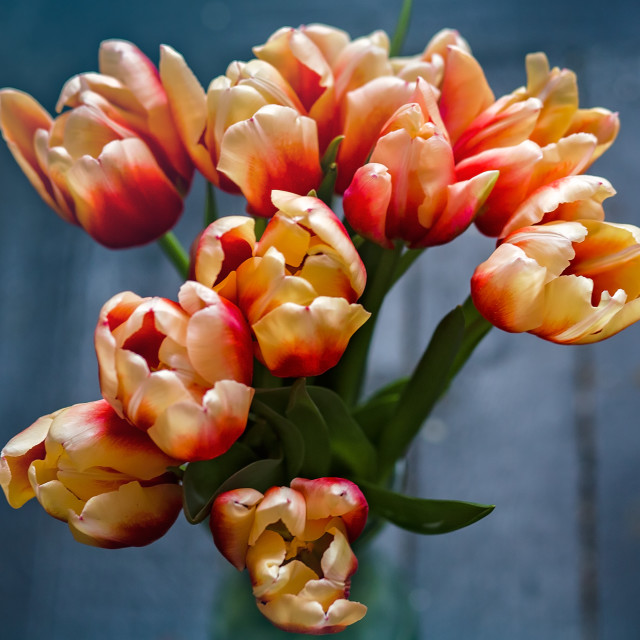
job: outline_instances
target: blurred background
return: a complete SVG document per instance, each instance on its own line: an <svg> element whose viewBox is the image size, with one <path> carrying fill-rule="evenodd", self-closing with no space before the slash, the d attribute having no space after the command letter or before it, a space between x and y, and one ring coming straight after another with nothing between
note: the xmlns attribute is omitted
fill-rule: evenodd
<svg viewBox="0 0 640 640"><path fill-rule="evenodd" d="M370 615L341 638L520 640L558 638L565 640L632 639L640 637L640 360L640 327L633 327L604 343L580 348L554 346L531 336L491 332L425 426L409 454L407 490L415 495L497 504L494 514L467 529L440 537L417 537L388 527L365 556L354 579L354 597L370 605ZM16 512L0 499L0 636L7 640L134 640L189 640L287 637L266 627L252 627L253 606L246 575L239 576L217 554L206 529L178 521L166 537L143 549L107 551L76 544L65 525L47 516L34 500ZM141 295L175 297L180 281L155 245L111 253L79 230L63 223L36 195L4 144L0 148L0 446L39 417L59 408L100 397L92 336L100 306L114 294L127 288ZM234 59L251 59L251 49L280 27L320 21L340 27L357 37L381 28L393 33L401 0L374 4L369 0L278 0L111 2L9 0L3 4L0 26L0 85L26 90L52 112L63 82L78 72L96 70L98 45L105 38L130 39L157 63L159 45L166 42L181 52L204 86ZM620 138L590 172L607 177L619 191L605 206L609 220L640 225L638 150L640 139L640 53L637 42L638 5L619 0L609 2L545 0L525 3L417 0L403 54L418 53L438 29L454 26L467 38L497 97L525 83L524 55L544 49L551 63L578 72L581 107L602 106L619 111L622 124ZM369 370L369 389L410 371L439 319L467 296L469 277L494 244L471 229L451 244L427 251L387 300ZM196 179L176 234L188 244L201 223L204 183ZM242 201L220 198L223 213L242 212Z"/></svg>

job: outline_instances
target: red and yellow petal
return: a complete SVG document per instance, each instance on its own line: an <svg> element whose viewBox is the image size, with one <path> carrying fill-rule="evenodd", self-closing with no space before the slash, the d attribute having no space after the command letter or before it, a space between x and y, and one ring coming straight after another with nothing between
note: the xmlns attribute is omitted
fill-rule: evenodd
<svg viewBox="0 0 640 640"><path fill-rule="evenodd" d="M182 461L207 460L212 459L226 452L244 431L254 390L244 384L231 380L223 380L218 382L204 394L201 405L194 401L175 402L166 408L147 432L153 441L170 456Z"/></svg>
<svg viewBox="0 0 640 640"><path fill-rule="evenodd" d="M149 150L141 140L132 138L107 144L97 159L86 156L77 161L67 173L68 186L75 203L78 221L95 240L111 248L141 245L156 239L166 232L177 222L183 207L182 198L160 168Z"/></svg>
<svg viewBox="0 0 640 640"><path fill-rule="evenodd" d="M265 364L273 374L282 377L298 377L319 375L337 364L353 334L371 315L358 304L349 304L345 299L339 298L318 297L306 306L290 303L284 303L263 317L252 326L260 349L260 354Z"/></svg>
<svg viewBox="0 0 640 640"><path fill-rule="evenodd" d="M256 505L263 499L263 494L253 488L242 488L223 493L216 498L212 506L210 521L210 527L215 545L226 559L239 570L243 570L246 564L246 556L249 545L249 538L254 521Z"/></svg>
<svg viewBox="0 0 640 640"><path fill-rule="evenodd" d="M72 511L69 515L68 523L75 540L89 545L112 549L133 546L143 546L153 542L165 534L178 517L182 507L182 488L176 484L160 484L152 486L143 486L137 482L131 482L123 485L116 491L101 494L88 500L79 514Z"/></svg>
<svg viewBox="0 0 640 640"><path fill-rule="evenodd" d="M305 193L319 187L323 175L320 166L316 123L311 119L300 115L292 108L275 105L266 105L251 118L233 125L225 132L221 145L221 153L217 168L240 188L248 201L248 210L257 215L269 217L276 211L271 201L271 191L277 189L299 193Z"/></svg>
<svg viewBox="0 0 640 640"><path fill-rule="evenodd" d="M41 460L45 458L45 439L55 415L51 414L40 418L29 427L15 436L5 445L0 455L0 484L10 505L14 508L18 508L36 495L29 480L28 470L32 462L36 460Z"/></svg>

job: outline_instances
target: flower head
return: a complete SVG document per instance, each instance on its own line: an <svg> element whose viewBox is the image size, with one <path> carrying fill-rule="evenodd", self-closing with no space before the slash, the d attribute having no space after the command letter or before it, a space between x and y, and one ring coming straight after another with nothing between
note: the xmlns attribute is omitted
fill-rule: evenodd
<svg viewBox="0 0 640 640"><path fill-rule="evenodd" d="M43 417L9 441L2 451L0 461L0 483L11 506L18 508L34 496L49 514L67 523L75 539L89 545L110 548L146 545L161 537L175 521L182 506L182 491L175 476L166 469L177 462L158 449L148 436L119 417L105 400L72 406Z"/></svg>
<svg viewBox="0 0 640 640"><path fill-rule="evenodd" d="M215 544L226 558L240 570L247 566L259 610L275 625L287 631L317 634L336 632L362 618L366 612L366 606L348 600L351 575L357 570L357 560L348 544L359 536L366 521L368 508L364 497L356 485L342 478L321 478L314 480L295 478L289 487L273 487L264 494L252 489L239 489L221 494L214 502L210 524Z"/></svg>
<svg viewBox="0 0 640 640"><path fill-rule="evenodd" d="M102 43L100 49L100 73L87 73L74 76L63 87L56 109L70 108L54 119L31 96L13 89L0 90L0 127L14 157L42 198L66 221L80 226L101 244L113 248L136 246L157 239L174 225L182 212L182 199L190 184L193 167L178 137L165 94L154 65L133 44L124 41L110 40Z"/></svg>
<svg viewBox="0 0 640 640"><path fill-rule="evenodd" d="M253 394L251 384L253 356L249 329L239 310L230 302L209 289L195 282L186 282L180 290L178 303L160 298L141 298L130 291L116 295L103 306L95 335L102 393L119 414L140 429L145 430L156 444L169 455L182 461L211 459L225 452L244 431Z"/></svg>
<svg viewBox="0 0 640 640"><path fill-rule="evenodd" d="M492 323L502 329L513 332L529 332L554 342L582 344L604 340L640 319L640 229L629 225L620 225L597 220L577 220L573 221L557 221L521 228L509 235L487 260L476 269L471 282L471 292L476 307Z"/></svg>
<svg viewBox="0 0 640 640"><path fill-rule="evenodd" d="M299 196L284 192L274 192L272 198L278 211L270 221L259 241L255 239L252 220L235 216L223 218L209 226L200 237L194 252L193 270L196 279L236 303L247 319L256 341L256 355L276 375L286 377L319 375L337 363L354 332L365 322L369 315L356 301L364 290L366 275L362 262L346 231L333 212L317 198Z"/></svg>

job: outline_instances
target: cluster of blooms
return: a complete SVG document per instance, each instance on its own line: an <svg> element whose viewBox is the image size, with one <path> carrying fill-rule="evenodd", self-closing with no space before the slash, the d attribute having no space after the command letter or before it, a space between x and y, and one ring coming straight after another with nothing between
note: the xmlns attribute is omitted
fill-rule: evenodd
<svg viewBox="0 0 640 640"><path fill-rule="evenodd" d="M62 89L55 120L30 96L12 89L0 90L0 126L13 155L40 195L64 220L78 225L105 247L131 247L161 238L179 219L195 166L214 186L246 196L248 214L270 219L257 238L254 217L226 216L211 223L193 242L188 281L181 286L177 301L119 293L102 307L95 335L102 400L73 406L41 418L5 445L0 462L0 482L11 505L17 508L34 496L51 515L67 522L76 540L105 548L147 544L167 532L182 506L181 464L218 459L247 433L255 390L254 363L281 379L319 376L338 364L350 340L371 315L358 302L366 287L366 270L352 239L356 234L385 250L426 248L451 241L474 221L483 233L498 238L498 247L473 275L471 291L476 308L493 324L508 331L527 331L560 343L590 342L608 337L640 318L640 229L605 222L602 201L615 192L605 179L582 174L612 143L618 132L618 116L604 109L579 109L575 74L549 66L543 53L526 57L527 86L496 99L466 42L453 30L438 32L419 56L390 57L388 37L382 31L352 41L343 31L319 24L276 31L249 62L234 62L204 90L178 52L162 46L159 71L132 43L108 40L100 46L100 73L84 73L71 78ZM214 543L236 568L248 567L259 608L275 624L290 631L334 632L364 616L365 606L348 601L350 578L358 565L349 544L361 533L367 517L366 499L354 483L333 476L307 480L289 476L289 487L239 488L219 494L210 510ZM342 193L344 214L352 235L318 194Z"/></svg>

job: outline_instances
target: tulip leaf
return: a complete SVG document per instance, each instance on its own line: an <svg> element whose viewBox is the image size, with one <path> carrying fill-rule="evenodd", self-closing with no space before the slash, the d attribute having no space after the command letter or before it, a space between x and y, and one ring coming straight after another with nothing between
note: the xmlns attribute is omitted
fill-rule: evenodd
<svg viewBox="0 0 640 640"><path fill-rule="evenodd" d="M274 429L282 446L282 451L287 476L290 480L298 475L305 458L305 442L297 426L278 411L255 395L252 404L252 410L258 415L267 421ZM271 392L271 399L281 399L282 392L290 392L286 387L281 390L275 390ZM266 397L264 393L260 398Z"/></svg>
<svg viewBox="0 0 640 640"><path fill-rule="evenodd" d="M184 471L183 484L183 506L186 519L193 524L200 522L206 518L214 498L220 486L233 474L255 460L256 456L250 449L240 442L236 442L226 453L211 460L190 462Z"/></svg>
<svg viewBox="0 0 640 640"><path fill-rule="evenodd" d="M304 378L299 378L292 386L288 405L284 415L298 428L305 443L305 453L300 472L304 477L315 478L326 476L329 471L331 459L331 449L328 428L324 418L307 391Z"/></svg>
<svg viewBox="0 0 640 640"><path fill-rule="evenodd" d="M427 348L403 391L393 415L382 431L378 447L380 454L383 475L389 472L396 460L402 456L428 416L435 404L449 384L450 378L449 373L463 339L465 324L463 309L458 306L446 315L436 328Z"/></svg>
<svg viewBox="0 0 640 640"><path fill-rule="evenodd" d="M333 391L325 387L309 386L307 390L311 398L322 415L328 428L331 450L336 462L340 463L345 471L345 475L367 478L374 477L377 469L377 455L375 449L357 422L350 413L342 398ZM343 470L338 468L339 474Z"/></svg>
<svg viewBox="0 0 640 640"><path fill-rule="evenodd" d="M493 326L490 322L485 319L479 312L475 306L470 295L462 305L462 311L464 315L465 325L463 339L449 372L449 377L450 381L454 378L469 358L477 346Z"/></svg>
<svg viewBox="0 0 640 640"><path fill-rule="evenodd" d="M317 197L325 203L328 207L332 206L333 195L338 171L337 165L335 162L329 165L318 189L317 193Z"/></svg>
<svg viewBox="0 0 640 640"><path fill-rule="evenodd" d="M285 469L283 458L265 458L251 463L234 473L221 484L215 495L235 489L248 487L253 488L263 493L271 487L288 484Z"/></svg>
<svg viewBox="0 0 640 640"><path fill-rule="evenodd" d="M368 502L371 512L382 517L400 527L413 532L423 534L439 534L451 532L468 526L485 517L493 511L495 505L486 505L469 502L447 500L425 499L411 497L388 490L365 481L356 482L363 492Z"/></svg>
<svg viewBox="0 0 640 640"><path fill-rule="evenodd" d="M331 166L335 164L340 145L344 139L345 135L339 135L331 140L320 162L321 167L323 174L327 173L331 167Z"/></svg>
<svg viewBox="0 0 640 640"><path fill-rule="evenodd" d="M366 402L355 409L352 415L360 425L371 442L376 443L379 439L381 433L384 427L391 418L396 409L397 404L408 381L408 378L401 378L377 390Z"/></svg>

